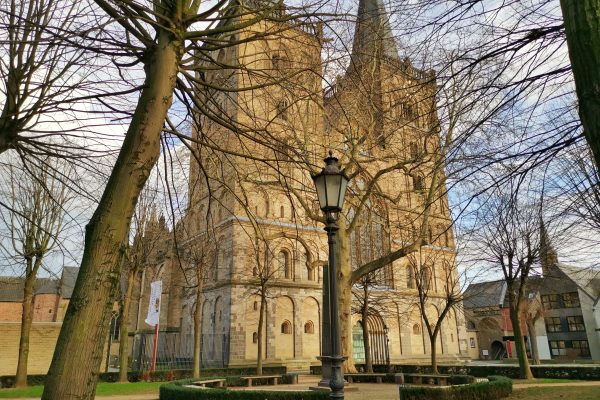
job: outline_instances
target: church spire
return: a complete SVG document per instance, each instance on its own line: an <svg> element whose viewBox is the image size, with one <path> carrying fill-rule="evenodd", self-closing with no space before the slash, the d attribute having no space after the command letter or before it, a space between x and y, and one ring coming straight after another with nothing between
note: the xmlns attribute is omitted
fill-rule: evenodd
<svg viewBox="0 0 600 400"><path fill-rule="evenodd" d="M353 42L351 61L355 67L369 61L374 58L389 58L400 61L397 47L390 26L388 17L382 0L359 0L359 2L356 25Z"/></svg>
<svg viewBox="0 0 600 400"><path fill-rule="evenodd" d="M553 247L543 220L543 218L540 218L540 262L542 269L542 274L547 277L550 273L550 270L558 264L558 258L557 253Z"/></svg>

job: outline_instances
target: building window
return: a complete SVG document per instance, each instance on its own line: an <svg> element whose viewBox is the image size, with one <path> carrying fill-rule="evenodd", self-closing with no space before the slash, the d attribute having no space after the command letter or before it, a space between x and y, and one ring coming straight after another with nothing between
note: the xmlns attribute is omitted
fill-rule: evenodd
<svg viewBox="0 0 600 400"><path fill-rule="evenodd" d="M280 217L283 218L285 217L285 210L283 205L281 206L280 207Z"/></svg>
<svg viewBox="0 0 600 400"><path fill-rule="evenodd" d="M410 143L409 148L410 146L410 154L412 159L415 160L419 157L419 149L417 144L413 142L414 143Z"/></svg>
<svg viewBox="0 0 600 400"><path fill-rule="evenodd" d="M252 337L253 342L255 345L258 341L258 337L257 332L253 332Z"/></svg>
<svg viewBox="0 0 600 400"><path fill-rule="evenodd" d="M545 318L545 320L547 332L561 332L562 330L561 324L560 317L547 317L549 318Z"/></svg>
<svg viewBox="0 0 600 400"><path fill-rule="evenodd" d="M570 332L574 332L585 331L585 327L583 317L581 316L569 316L568 318L567 316L568 325L568 329Z"/></svg>
<svg viewBox="0 0 600 400"><path fill-rule="evenodd" d="M414 289L415 285L415 281L414 272L412 266L408 265L410 266L407 266L407 288Z"/></svg>
<svg viewBox="0 0 600 400"><path fill-rule="evenodd" d="M451 335L451 342L454 342L454 336L452 332Z"/></svg>
<svg viewBox="0 0 600 400"><path fill-rule="evenodd" d="M421 334L421 328L419 324L415 324L413 327L413 334L417 335Z"/></svg>
<svg viewBox="0 0 600 400"><path fill-rule="evenodd" d="M111 316L110 327L110 337L112 341L118 341L120 336L120 317L118 313L116 312L112 312Z"/></svg>
<svg viewBox="0 0 600 400"><path fill-rule="evenodd" d="M254 301L253 306L253 310L256 310L254 311L258 310L258 302L256 301Z"/></svg>
<svg viewBox="0 0 600 400"><path fill-rule="evenodd" d="M565 341L550 341L551 354L554 356L560 356L565 355L567 354L565 345Z"/></svg>
<svg viewBox="0 0 600 400"><path fill-rule="evenodd" d="M475 348L476 346L475 338L471 337L470 340L470 346L471 348Z"/></svg>
<svg viewBox="0 0 600 400"><path fill-rule="evenodd" d="M556 309L560 308L559 297L557 294L552 294L548 295L542 295L542 301L544 308L548 310L552 309Z"/></svg>
<svg viewBox="0 0 600 400"><path fill-rule="evenodd" d="M314 334L314 325L312 321L307 321L304 326L304 333L309 334Z"/></svg>
<svg viewBox="0 0 600 400"><path fill-rule="evenodd" d="M277 105L277 116L283 120L287 121L288 117L287 115L288 103L286 100L281 100Z"/></svg>
<svg viewBox="0 0 600 400"><path fill-rule="evenodd" d="M573 349L575 349L579 351L579 356L588 357L590 356L589 344L587 340L574 340L573 339L572 344Z"/></svg>
<svg viewBox="0 0 600 400"><path fill-rule="evenodd" d="M283 250L279 252L278 258L279 264L279 268L281 268L281 272L283 273L284 278L289 279L291 279L292 274L291 272L291 268L290 257L288 252L284 250Z"/></svg>
<svg viewBox="0 0 600 400"><path fill-rule="evenodd" d="M283 322L281 326L281 333L284 334L291 334L292 332L292 330L291 323L287 320Z"/></svg>
<svg viewBox="0 0 600 400"><path fill-rule="evenodd" d="M273 69L276 69L277 70L281 68L281 62L282 60L280 55L278 54L273 54L271 58L272 64Z"/></svg>
<svg viewBox="0 0 600 400"><path fill-rule="evenodd" d="M423 176L419 175L415 175L411 178L413 178L413 189L416 191L420 191L424 190L425 186L424 185L424 180Z"/></svg>
<svg viewBox="0 0 600 400"><path fill-rule="evenodd" d="M571 293L566 293L562 295L564 306L566 308L573 308L580 307L580 304L577 292L569 292Z"/></svg>
<svg viewBox="0 0 600 400"><path fill-rule="evenodd" d="M476 329L476 326L474 322L470 320L468 321L467 322L467 329L474 330Z"/></svg>

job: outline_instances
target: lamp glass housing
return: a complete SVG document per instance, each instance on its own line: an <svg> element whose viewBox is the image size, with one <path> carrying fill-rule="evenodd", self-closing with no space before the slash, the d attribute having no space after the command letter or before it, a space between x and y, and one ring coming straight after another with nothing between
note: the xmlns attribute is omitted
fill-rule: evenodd
<svg viewBox="0 0 600 400"><path fill-rule="evenodd" d="M313 177L319 203L321 210L326 213L336 213L341 211L344 201L349 179L339 167L337 158L330 156L324 160L326 165L321 172Z"/></svg>

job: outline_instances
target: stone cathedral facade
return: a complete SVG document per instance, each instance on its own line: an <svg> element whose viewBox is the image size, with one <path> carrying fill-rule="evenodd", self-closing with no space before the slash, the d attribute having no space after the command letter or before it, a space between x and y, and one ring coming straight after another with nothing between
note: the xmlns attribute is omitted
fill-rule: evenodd
<svg viewBox="0 0 600 400"><path fill-rule="evenodd" d="M264 20L234 34L224 34L200 51L221 67L206 70L200 78L206 83L199 92L197 106L201 108L190 165L189 206L184 220L176 227L185 262L177 281L179 290L164 289L178 309L179 321L171 328L179 332L178 351L182 357L192 356L194 311L199 307L202 318L202 366L251 366L256 363L259 339L263 342L264 365L283 365L293 370L307 370L321 353L322 291L323 267L327 261L327 243L310 174L319 171L330 149L353 176L342 224L349 244L346 261L355 269L412 242L420 230L425 201L431 202L427 243L417 254L395 260L356 284L357 306L353 306L351 338L355 362L360 363L365 359L359 304L366 285L370 294L368 320L371 353L374 363L429 362L429 341L417 303L415 272L427 268L430 305L427 311L430 321L437 321L437 304L447 287L447 278L456 276L454 243L442 169L433 196L429 195L435 159L426 155L439 153L440 138L435 106L435 75L412 66L409 60L400 58L381 0L360 0L350 63L345 72L323 91L322 46L324 42L322 26ZM460 312L451 311L443 324L436 349L440 360L467 357L466 336ZM265 302L262 335L258 331L262 298ZM201 302L196 300L196 282L202 282ZM225 47L218 45L229 41L237 44ZM273 15L283 16L281 9Z"/></svg>

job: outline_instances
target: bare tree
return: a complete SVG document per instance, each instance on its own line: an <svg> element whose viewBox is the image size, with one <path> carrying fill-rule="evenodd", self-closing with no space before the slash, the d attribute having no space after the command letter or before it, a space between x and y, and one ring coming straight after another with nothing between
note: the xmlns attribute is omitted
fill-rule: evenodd
<svg viewBox="0 0 600 400"><path fill-rule="evenodd" d="M19 272L23 277L24 281L19 352L16 376L16 387L23 387L27 385L27 369L30 350L29 337L33 319L35 288L38 273L43 269L45 258L60 246L65 225L65 216L70 196L68 189L61 178L69 178L69 167L61 163L51 163L34 167L30 174L24 171L18 171L16 166L4 169L3 178L4 193L7 197L8 209L0 208L0 213L6 223L9 240L0 242L2 252L19 266ZM57 169L63 169L61 176L57 178Z"/></svg>
<svg viewBox="0 0 600 400"><path fill-rule="evenodd" d="M524 190L517 182L514 185L499 189L498 193L487 202L482 220L484 224L474 235L480 246L479 249L484 260L495 266L499 267L506 283L510 317L513 328L517 356L519 361L520 375L522 379L533 379L529 365L521 321L523 309L526 299L527 281L539 257L540 247L540 206L525 197Z"/></svg>

